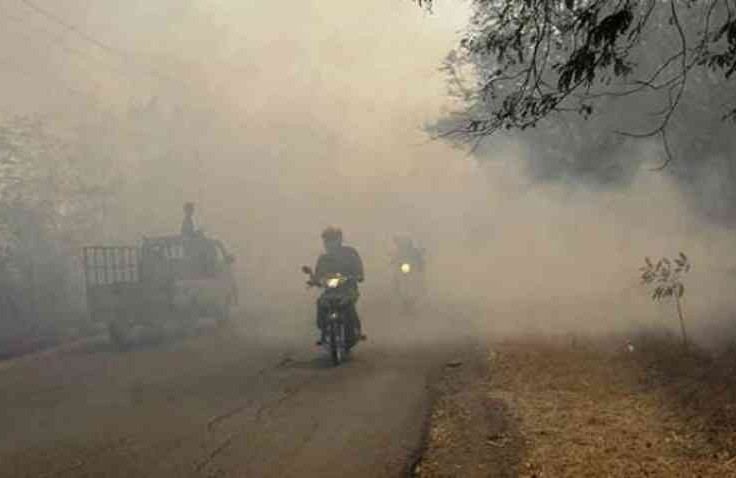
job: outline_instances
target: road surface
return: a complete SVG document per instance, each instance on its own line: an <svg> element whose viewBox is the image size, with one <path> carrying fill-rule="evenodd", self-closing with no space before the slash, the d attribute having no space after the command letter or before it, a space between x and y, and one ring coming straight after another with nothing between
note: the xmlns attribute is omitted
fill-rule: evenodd
<svg viewBox="0 0 736 478"><path fill-rule="evenodd" d="M339 368L330 367L323 352L311 345L312 336L279 340L273 333L264 334L243 320L226 328L205 331L195 337L156 346L143 346L124 353L116 352L102 341L0 363L0 478L49 477L184 477L401 476L419 447L429 403L427 387L431 374L452 349L431 343L375 340L360 345L351 362Z"/></svg>

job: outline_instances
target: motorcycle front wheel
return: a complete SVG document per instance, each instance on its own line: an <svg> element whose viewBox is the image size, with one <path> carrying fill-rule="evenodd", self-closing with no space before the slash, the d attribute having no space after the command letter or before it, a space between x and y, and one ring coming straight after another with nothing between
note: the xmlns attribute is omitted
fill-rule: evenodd
<svg viewBox="0 0 736 478"><path fill-rule="evenodd" d="M344 362L347 354L344 329L344 324L331 323L329 328L330 352L331 358L333 365L337 366Z"/></svg>
<svg viewBox="0 0 736 478"><path fill-rule="evenodd" d="M336 366L340 364L341 360L341 356L340 349L339 345L337 341L337 336L335 324L330 324L330 331L329 335L330 345L330 351L332 363Z"/></svg>

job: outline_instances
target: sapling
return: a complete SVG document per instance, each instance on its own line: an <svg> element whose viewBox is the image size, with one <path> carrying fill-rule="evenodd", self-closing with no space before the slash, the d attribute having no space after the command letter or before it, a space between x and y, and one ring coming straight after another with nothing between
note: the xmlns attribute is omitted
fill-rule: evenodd
<svg viewBox="0 0 736 478"><path fill-rule="evenodd" d="M678 256L671 260L665 257L654 263L647 256L645 259L645 265L640 268L642 284L653 289L652 296L652 300L658 302L669 299L674 299L681 329L683 345L687 348L688 342L688 338L685 325L681 302L685 292L685 288L683 282L683 275L690 271L691 266L687 257L684 253L680 252Z"/></svg>

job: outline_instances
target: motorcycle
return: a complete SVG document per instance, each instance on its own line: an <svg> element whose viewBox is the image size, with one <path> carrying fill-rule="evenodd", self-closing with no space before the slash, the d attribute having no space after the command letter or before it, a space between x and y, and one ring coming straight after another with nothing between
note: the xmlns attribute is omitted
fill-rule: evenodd
<svg viewBox="0 0 736 478"><path fill-rule="evenodd" d="M358 337L356 333L355 326L348 315L348 306L357 300L357 289L355 285L355 279L341 274L331 274L317 281L312 270L309 266L303 266L302 271L309 276L308 286L317 287L323 290L318 300L319 306L325 310L324 335L323 346L329 354L334 365L338 365L348 358L351 350L356 345Z"/></svg>
<svg viewBox="0 0 736 478"><path fill-rule="evenodd" d="M394 274L395 287L399 300L405 309L412 309L424 291L423 272L418 264L413 261L405 260L394 261L394 266L395 276Z"/></svg>

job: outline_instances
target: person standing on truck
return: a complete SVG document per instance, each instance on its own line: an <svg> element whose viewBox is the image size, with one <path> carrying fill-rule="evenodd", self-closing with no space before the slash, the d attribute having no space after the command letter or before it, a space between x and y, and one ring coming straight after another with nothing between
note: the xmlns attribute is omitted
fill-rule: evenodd
<svg viewBox="0 0 736 478"><path fill-rule="evenodd" d="M191 238L194 234L195 230L193 217L194 213L194 203L190 202L186 202L183 207L184 215L184 219L182 223L181 230L181 234L182 236Z"/></svg>

